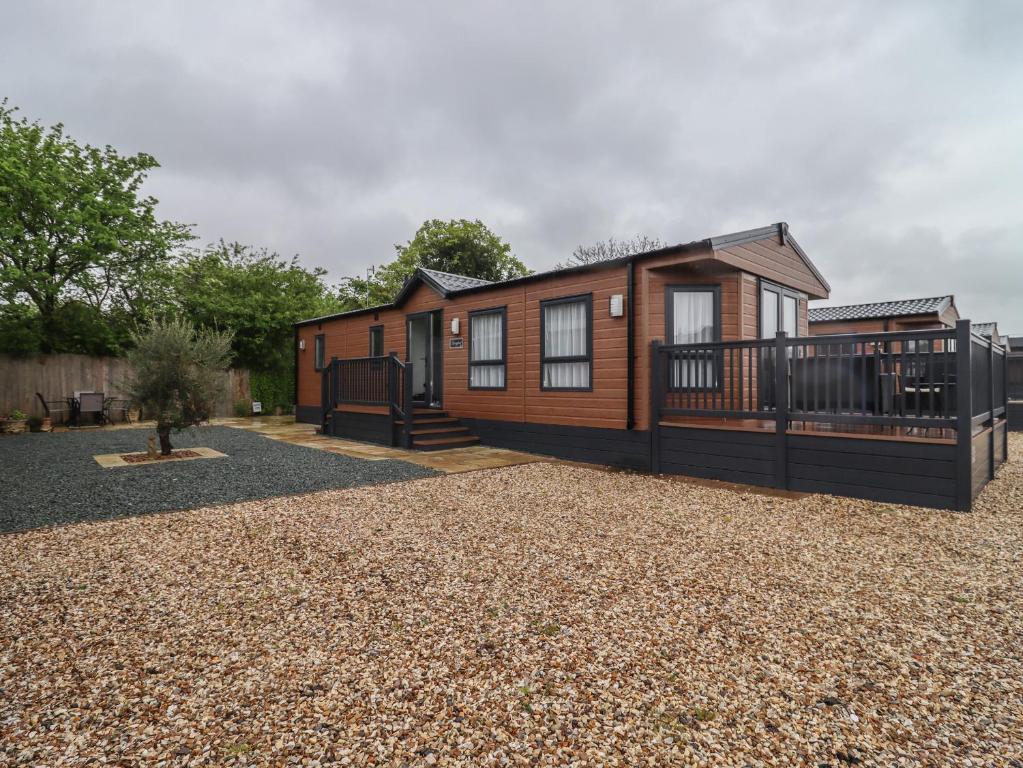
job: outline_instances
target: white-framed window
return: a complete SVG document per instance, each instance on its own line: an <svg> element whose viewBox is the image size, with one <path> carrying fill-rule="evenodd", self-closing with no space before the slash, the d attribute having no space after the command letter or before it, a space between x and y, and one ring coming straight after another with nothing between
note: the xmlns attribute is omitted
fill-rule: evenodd
<svg viewBox="0 0 1023 768"><path fill-rule="evenodd" d="M502 307L469 312L469 389L500 390L506 388L506 309Z"/></svg>
<svg viewBox="0 0 1023 768"><path fill-rule="evenodd" d="M541 301L541 390L590 391L592 386L592 294Z"/></svg>
<svg viewBox="0 0 1023 768"><path fill-rule="evenodd" d="M774 338L779 330L786 332L789 338L799 337L798 320L799 301L803 297L795 291L762 280L760 290L760 338Z"/></svg>
<svg viewBox="0 0 1023 768"><path fill-rule="evenodd" d="M707 343L720 340L720 287L716 285L671 285L666 288L666 337L670 344L678 345ZM710 389L718 386L719 378L720 358L716 350L697 350L685 351L680 358L675 360L670 375L670 383L673 388L692 389Z"/></svg>

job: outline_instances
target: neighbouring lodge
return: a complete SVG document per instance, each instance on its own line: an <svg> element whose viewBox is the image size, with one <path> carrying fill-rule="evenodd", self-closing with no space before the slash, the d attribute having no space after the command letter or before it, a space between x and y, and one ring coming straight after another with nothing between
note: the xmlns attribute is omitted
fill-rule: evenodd
<svg viewBox="0 0 1023 768"><path fill-rule="evenodd" d="M960 317L952 295L938 297L879 302L854 305L823 307L812 307L809 311L809 327L811 335L839 334L847 333L937 329L954 326Z"/></svg>
<svg viewBox="0 0 1023 768"><path fill-rule="evenodd" d="M783 223L496 283L420 268L391 304L302 321L295 328L297 417L335 436L424 450L448 449L480 443L620 467L964 510L1006 457L1006 349L959 319L951 297L891 303L887 315L861 317L848 312L818 321L807 302L828 297L831 288Z"/></svg>

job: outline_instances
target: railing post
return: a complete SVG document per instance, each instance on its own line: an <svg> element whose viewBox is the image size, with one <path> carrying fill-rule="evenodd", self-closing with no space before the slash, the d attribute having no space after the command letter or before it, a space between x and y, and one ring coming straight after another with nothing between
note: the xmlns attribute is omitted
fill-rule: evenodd
<svg viewBox="0 0 1023 768"><path fill-rule="evenodd" d="M413 401L413 363L409 360L406 364L404 377L403 408L404 417L403 424L403 447L409 450L412 446L412 438L411 433L414 410Z"/></svg>
<svg viewBox="0 0 1023 768"><path fill-rule="evenodd" d="M397 374L396 355L392 352L387 358L387 381L386 385L387 391L387 397L390 405L397 407L398 403L397 390Z"/></svg>
<svg viewBox="0 0 1023 768"><path fill-rule="evenodd" d="M1001 405L1003 409L1005 424L1003 431L1003 462L1008 462L1009 458L1008 451L1009 417L1009 411L1008 407L1010 379L1009 373L1010 355L1010 347L1008 341L1003 348L1003 399Z"/></svg>
<svg viewBox="0 0 1023 768"><path fill-rule="evenodd" d="M320 370L321 376L321 417L320 428L322 433L326 426L326 417L329 410L329 402L331 387L329 379L330 373L330 367L328 366Z"/></svg>
<svg viewBox="0 0 1023 768"><path fill-rule="evenodd" d="M775 488L787 488L787 435L789 402L788 381L788 359L786 342L787 333L779 330L776 334L775 355L775 413L776 429L775 452Z"/></svg>
<svg viewBox="0 0 1023 768"><path fill-rule="evenodd" d="M971 475L972 453L972 336L970 320L959 320L956 324L956 413L957 417L956 454L956 508L961 511L969 511L972 503L972 479Z"/></svg>
<svg viewBox="0 0 1023 768"><path fill-rule="evenodd" d="M988 356L988 368L989 386L987 395L988 397L988 407L990 422L989 445L989 459L988 463L989 479L994 479L996 466L995 459L995 388L994 367L995 343L993 338L989 339Z"/></svg>
<svg viewBox="0 0 1023 768"><path fill-rule="evenodd" d="M651 344L650 387L650 472L660 474L660 429L659 425L660 415L663 399L663 373L661 355L661 342L655 339Z"/></svg>
<svg viewBox="0 0 1023 768"><path fill-rule="evenodd" d="M396 354L393 352L387 357L387 381L386 385L391 428L391 443L393 446L395 442L394 433L396 414L398 409L397 372L398 371Z"/></svg>

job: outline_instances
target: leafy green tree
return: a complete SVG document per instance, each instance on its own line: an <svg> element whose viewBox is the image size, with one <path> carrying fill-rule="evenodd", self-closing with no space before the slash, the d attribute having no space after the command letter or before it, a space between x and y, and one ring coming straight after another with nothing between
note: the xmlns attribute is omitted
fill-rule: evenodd
<svg viewBox="0 0 1023 768"><path fill-rule="evenodd" d="M144 331L135 335L133 348L128 355L132 372L126 388L130 399L156 420L162 455L169 455L172 450L170 435L172 429L178 430L209 420L226 380L222 375L231 364L231 333L205 329L196 330L184 319L155 322Z"/></svg>
<svg viewBox="0 0 1023 768"><path fill-rule="evenodd" d="M70 300L88 304L101 312L115 304L137 319L147 319L156 313L149 300L151 277L163 270L177 248L192 237L186 226L156 219L156 199L141 195L141 187L149 171L159 165L150 154L123 156L110 146L99 148L80 144L65 134L61 124L46 129L38 123L16 118L6 101L0 103L0 295L8 302L23 301L34 308L39 329L39 347L44 352L67 349L58 320L62 305Z"/></svg>
<svg viewBox="0 0 1023 768"><path fill-rule="evenodd" d="M340 297L346 308L368 307L390 302L418 267L423 267L493 281L503 280L530 274L524 264L511 253L511 247L479 220L470 221L463 219L444 221L434 219L425 222L406 245L396 245L397 258L392 262L377 269L374 275L368 279L352 278L340 289Z"/></svg>
<svg viewBox="0 0 1023 768"><path fill-rule="evenodd" d="M323 281L324 269L304 269L295 257L286 259L264 248L258 249L235 242L221 241L178 265L174 281L175 301L181 315L190 318L198 327L229 329L233 332L233 349L236 365L260 371L287 369L293 364L293 322L340 310L340 305Z"/></svg>
<svg viewBox="0 0 1023 768"><path fill-rule="evenodd" d="M38 314L34 308L24 303L18 302L0 302L0 352L17 357L31 357L39 354L41 350L41 340L37 322Z"/></svg>

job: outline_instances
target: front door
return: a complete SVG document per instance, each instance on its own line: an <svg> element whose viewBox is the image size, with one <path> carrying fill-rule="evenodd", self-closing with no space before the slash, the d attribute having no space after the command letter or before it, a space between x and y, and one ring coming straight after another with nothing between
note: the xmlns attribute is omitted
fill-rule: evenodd
<svg viewBox="0 0 1023 768"><path fill-rule="evenodd" d="M407 361L412 364L412 388L413 400L426 406L440 407L441 395L442 316L440 310L430 312L409 315L407 319Z"/></svg>

